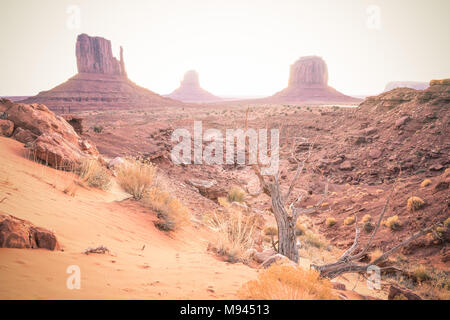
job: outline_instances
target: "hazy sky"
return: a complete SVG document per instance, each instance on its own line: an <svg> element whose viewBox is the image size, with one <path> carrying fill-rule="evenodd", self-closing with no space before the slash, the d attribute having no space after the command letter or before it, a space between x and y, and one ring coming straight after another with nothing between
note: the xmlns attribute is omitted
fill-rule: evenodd
<svg viewBox="0 0 450 320"><path fill-rule="evenodd" d="M201 86L217 95L236 96L270 95L286 87L290 65L301 56L312 55L322 56L328 64L330 85L347 94L372 94L382 91L387 82L393 80L429 81L434 78L450 78L450 0L280 0L276 1L254 0L80 0L0 0L0 41L0 95L33 95L56 86L76 73L75 42L79 32L112 40L113 52L117 58L120 44L124 47L124 56L128 75L134 82L161 94L169 93L177 87L185 71L192 69L199 71Z"/></svg>

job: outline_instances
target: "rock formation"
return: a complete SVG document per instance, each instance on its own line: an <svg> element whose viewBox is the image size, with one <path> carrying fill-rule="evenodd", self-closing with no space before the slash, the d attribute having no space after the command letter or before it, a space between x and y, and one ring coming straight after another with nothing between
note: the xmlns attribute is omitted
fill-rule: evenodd
<svg viewBox="0 0 450 320"><path fill-rule="evenodd" d="M110 40L99 37L91 37L85 34L80 34L77 39L76 46L76 57L78 73L67 81L48 91L42 91L38 95L19 101L28 104L35 103L44 104L49 107L52 111L60 113L68 113L87 110L128 109L163 106L181 105L178 101L163 97L149 90L139 86L129 80L126 72L122 46L120 50L120 61L113 57Z"/></svg>
<svg viewBox="0 0 450 320"><path fill-rule="evenodd" d="M54 114L45 105L37 104L31 104L31 105L14 103L5 99L0 99L0 111L7 115L8 121L14 124L14 133L11 133L15 139L23 143L27 143L29 148L31 157L36 158L53 167L61 169L74 169L76 165L80 163L83 158L88 156L93 157L98 156L98 150L88 141L84 140L77 134L72 126L63 118Z"/></svg>
<svg viewBox="0 0 450 320"><path fill-rule="evenodd" d="M34 226L31 222L17 218L13 216L1 213L0 214L0 248L41 248L51 250L59 249L60 247L53 232L43 228Z"/></svg>
<svg viewBox="0 0 450 320"><path fill-rule="evenodd" d="M216 96L201 88L200 86L198 73L194 70L190 70L185 73L184 78L180 83L180 87L167 96L174 99L186 102L207 102L218 101L223 100Z"/></svg>
<svg viewBox="0 0 450 320"><path fill-rule="evenodd" d="M417 90L424 90L428 88L430 83L426 82L406 81L392 81L394 82L389 82L386 86L384 92L386 92L392 90L396 88L409 88Z"/></svg>
<svg viewBox="0 0 450 320"><path fill-rule="evenodd" d="M94 73L116 75L126 76L124 68L123 53L122 46L121 49L120 63L112 54L112 50L110 41L100 37L90 37L85 34L78 35L76 46L76 53L78 72L81 73Z"/></svg>
<svg viewBox="0 0 450 320"><path fill-rule="evenodd" d="M288 87L272 96L263 100L269 103L303 103L307 102L312 103L357 103L362 100L344 95L328 85L328 69L326 63L322 58L315 56L308 56L300 58L291 66Z"/></svg>

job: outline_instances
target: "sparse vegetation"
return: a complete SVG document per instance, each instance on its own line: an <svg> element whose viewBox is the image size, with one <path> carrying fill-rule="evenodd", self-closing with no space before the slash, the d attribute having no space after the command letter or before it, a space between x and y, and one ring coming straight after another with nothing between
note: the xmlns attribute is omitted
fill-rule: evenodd
<svg viewBox="0 0 450 320"><path fill-rule="evenodd" d="M235 202L243 203L245 198L245 193L240 187L236 186L234 186L229 190L227 195L227 199L230 203Z"/></svg>
<svg viewBox="0 0 450 320"><path fill-rule="evenodd" d="M377 259L382 256L383 252L379 249L375 249L375 250L369 253L370 262L372 262L376 260Z"/></svg>
<svg viewBox="0 0 450 320"><path fill-rule="evenodd" d="M255 216L250 216L243 213L240 209L232 208L225 213L221 214L215 213L212 218L211 225L217 231L218 235L217 241L211 245L214 251L220 255L225 257L228 262L248 262L249 258L248 250L253 247L256 230L257 221ZM270 234L274 230L270 230Z"/></svg>
<svg viewBox="0 0 450 320"><path fill-rule="evenodd" d="M372 232L375 227L372 222L368 221L369 222L364 223L363 227L364 231L368 233Z"/></svg>
<svg viewBox="0 0 450 320"><path fill-rule="evenodd" d="M277 236L278 232L278 229L277 228L273 226L269 226L264 229L264 234L268 236Z"/></svg>
<svg viewBox="0 0 450 320"><path fill-rule="evenodd" d="M301 225L300 221L297 221L296 226L296 236L301 236L305 234L306 234L306 228L302 223Z"/></svg>
<svg viewBox="0 0 450 320"><path fill-rule="evenodd" d="M364 223L367 223L372 221L372 218L370 214L366 214L362 219L363 224Z"/></svg>
<svg viewBox="0 0 450 320"><path fill-rule="evenodd" d="M127 192L131 194L136 200L140 200L152 185L157 169L151 162L143 160L133 158L129 158L117 168L117 181L122 188Z"/></svg>
<svg viewBox="0 0 450 320"><path fill-rule="evenodd" d="M450 225L450 217L448 218L444 221L444 225L445 227L449 227Z"/></svg>
<svg viewBox="0 0 450 320"><path fill-rule="evenodd" d="M301 239L305 245L313 246L313 247L321 249L326 247L326 244L324 240L318 235L312 232L306 232L304 236L301 236Z"/></svg>
<svg viewBox="0 0 450 320"><path fill-rule="evenodd" d="M421 186L423 188L424 188L430 185L432 182L430 179L426 179L422 181Z"/></svg>
<svg viewBox="0 0 450 320"><path fill-rule="evenodd" d="M281 263L275 263L270 267L260 272L257 279L249 282L243 285L238 294L241 299L256 300L333 300L337 299L332 290L332 285L329 280L320 278L319 272L312 270L305 270L299 267L294 267L291 265L284 265Z"/></svg>
<svg viewBox="0 0 450 320"><path fill-rule="evenodd" d="M426 267L422 265L418 266L414 269L413 273L417 280L421 282L424 281L430 280L431 278L431 277Z"/></svg>
<svg viewBox="0 0 450 320"><path fill-rule="evenodd" d="M401 225L401 223L398 216L396 215L394 216L392 216L386 219L383 224L387 227L389 227L392 231L396 231L400 229Z"/></svg>
<svg viewBox="0 0 450 320"><path fill-rule="evenodd" d="M344 224L347 225L351 225L355 223L355 218L354 216L350 216L348 217L344 220Z"/></svg>
<svg viewBox="0 0 450 320"><path fill-rule="evenodd" d="M104 127L101 125L96 125L93 127L93 131L96 133L101 133L103 131Z"/></svg>
<svg viewBox="0 0 450 320"><path fill-rule="evenodd" d="M95 159L90 159L86 158L82 160L82 161L77 173L81 178L83 183L87 183L89 186L102 189L102 190L106 190L110 188L111 184L111 176L107 169L99 163L99 161Z"/></svg>
<svg viewBox="0 0 450 320"><path fill-rule="evenodd" d="M336 223L336 219L332 217L330 217L326 219L325 223L327 227L331 227L335 225Z"/></svg>
<svg viewBox="0 0 450 320"><path fill-rule="evenodd" d="M416 196L411 196L407 201L407 209L412 212L419 209L423 207L425 203L422 199Z"/></svg>
<svg viewBox="0 0 450 320"><path fill-rule="evenodd" d="M169 195L169 192L161 190L159 187L153 187L146 193L141 202L155 211L159 219L155 224L155 226L164 231L173 231L188 221L189 213L188 209L177 199Z"/></svg>

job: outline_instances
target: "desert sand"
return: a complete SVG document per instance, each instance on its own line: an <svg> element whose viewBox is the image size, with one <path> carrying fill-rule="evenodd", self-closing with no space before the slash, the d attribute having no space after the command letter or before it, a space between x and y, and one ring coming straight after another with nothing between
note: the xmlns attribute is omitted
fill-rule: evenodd
<svg viewBox="0 0 450 320"><path fill-rule="evenodd" d="M38 225L55 231L64 251L51 251L43 249L30 250L1 248L0 253L0 299L232 299L236 298L236 292L243 283L256 277L257 270L241 264L228 264L207 253L206 247L211 232L191 226L184 229L175 237L171 237L155 228L153 221L157 219L154 213L126 199L130 197L116 186L107 192L96 189L89 190L79 187L74 198L62 191L72 182L71 174L55 170L24 158L23 145L18 142L1 137L0 142L1 146L0 185L0 197L5 199L0 205L0 211L10 213L19 218L29 220ZM78 265L81 270L81 290L69 290L65 284L69 275L65 272L70 265ZM111 254L82 254L86 248L103 245L111 250Z"/></svg>

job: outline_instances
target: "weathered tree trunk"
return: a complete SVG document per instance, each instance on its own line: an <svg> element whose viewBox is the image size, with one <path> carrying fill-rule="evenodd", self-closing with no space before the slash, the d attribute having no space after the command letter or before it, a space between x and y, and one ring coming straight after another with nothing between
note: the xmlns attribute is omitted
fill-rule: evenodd
<svg viewBox="0 0 450 320"><path fill-rule="evenodd" d="M296 223L297 217L289 215L283 203L279 187L279 184L271 184L270 186L272 197L272 208L277 223L278 231L278 252L298 264L298 251L296 233Z"/></svg>

